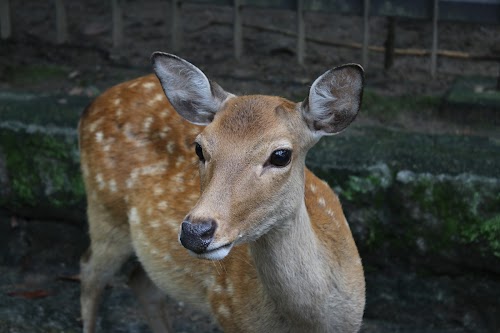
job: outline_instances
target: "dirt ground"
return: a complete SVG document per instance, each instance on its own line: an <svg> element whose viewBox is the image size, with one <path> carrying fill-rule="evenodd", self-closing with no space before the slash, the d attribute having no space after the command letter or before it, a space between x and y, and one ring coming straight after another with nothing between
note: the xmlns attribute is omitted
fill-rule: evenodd
<svg viewBox="0 0 500 333"><path fill-rule="evenodd" d="M0 91L18 91L42 94L65 94L94 96L113 84L150 72L149 57L153 51L171 52L168 16L168 2L157 0L144 1L132 0L124 1L124 44L118 48L113 48L111 38L111 7L106 0L66 1L70 40L64 45L55 44L55 10L44 0L11 1L13 33L11 40L0 41ZM297 101L305 97L309 86L315 78L330 68L344 63L361 62L361 50L328 46L307 42L306 59L304 66L296 64L295 38L276 33L248 28L244 28L244 52L241 61L236 61L233 56L231 8L200 5L185 5L183 15L183 49L176 53L198 66L228 90L238 94L264 93L281 95ZM18 270L0 272L5 277L0 288L3 311L26 303L17 315L38 318L46 315L56 322L70 320L67 324L55 324L53 331L78 331L78 283L54 277L74 274L77 268L75 261L87 242L84 229L67 230L68 226L59 226L79 239L66 256L61 252L46 254L56 271L37 270L33 263L10 258L12 265L29 265ZM471 61L439 57L437 77L430 78L430 57L405 56L397 57L391 70L383 70L383 54L371 52L366 71L366 87L376 94L389 97L443 96L457 77L463 75L497 77L500 64L493 61ZM475 304L468 319L456 318L442 309L435 309L437 318L401 316L393 306L385 315L376 316L392 302L382 288L372 299L372 309L363 332L473 332L477 327L467 323L480 315L480 308ZM498 55L500 42L500 27L475 24L441 23L438 43L441 49L467 52L476 55ZM362 114L358 122L396 127L412 131L465 133L491 135L496 131L445 122L422 110L414 110L392 117L380 117L376 114ZM108 332L147 332L145 325L122 281L117 280L105 305L107 317L101 324L102 330ZM360 17L315 13L307 13L306 18L306 36L339 42L362 42L362 21ZM396 24L396 47L429 49L431 44L431 22L397 19ZM244 23L295 31L295 14L288 11L244 9ZM176 311L177 329L183 332L217 332L210 319L172 300L171 306ZM448 278L444 277L437 281L418 280L412 273L406 273L383 288L421 289L426 294L438 295L435 290L447 290ZM25 285L32 289L48 287L57 297L52 305L40 302L35 307L22 295L4 296ZM371 18L371 45L383 46L386 36L386 19ZM16 233L23 231L36 235L41 223L28 227L9 229L9 242L26 241ZM20 324L8 326L8 332L31 332ZM68 305L60 315L47 314L43 311L56 312L57 302ZM411 301L419 297L408 292L406 310L413 311ZM379 284L381 276L372 278L371 285ZM123 321L115 327L110 318ZM455 285L467 287L467 279ZM39 249L46 249L51 244L42 243ZM8 218L2 218L1 223L12 223ZM3 250L0 254L8 259L8 254ZM65 289L69 294L53 292Z"/></svg>

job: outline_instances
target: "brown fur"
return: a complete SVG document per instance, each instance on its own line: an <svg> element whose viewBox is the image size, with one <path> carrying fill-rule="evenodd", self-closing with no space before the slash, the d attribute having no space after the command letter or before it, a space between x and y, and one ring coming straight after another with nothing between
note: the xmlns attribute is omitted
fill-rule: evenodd
<svg viewBox="0 0 500 333"><path fill-rule="evenodd" d="M89 230L91 241L90 255L82 259L82 314L85 332L93 332L97 305L102 288L123 261L135 252L148 274L139 276L131 286L141 295L160 295L160 289L173 297L211 312L225 332L300 332L312 328L311 332L336 331L358 331L364 306L364 276L358 253L338 199L331 189L303 166L304 151L312 145L311 139L291 136L292 131L301 131L306 128L295 104L281 98L264 96L247 96L230 99L198 139L203 141L205 153L216 162L201 173L205 183L201 183L193 143L203 128L184 121L166 100L159 82L152 74L113 87L97 98L83 115L79 126L82 170L88 199ZM323 313L315 305L305 304L304 311L310 310L313 316L335 316L341 323L337 326L315 326L294 315L295 308L279 310L275 296L263 283L263 279L255 261L261 257L254 245L267 241L262 237L255 243L237 244L227 257L217 263L193 258L178 242L179 225L189 211L198 216L209 214L221 221L215 239L220 242L237 239L239 233L248 234L254 227L249 217L259 214L262 205L254 202L251 196L258 196L262 202L277 200L276 186L283 186L282 193L286 193L290 176L295 182L306 181L302 193L296 193L299 201L305 202L313 233L318 241L319 252L328 266L326 285L331 290L338 288L338 297L331 307L340 313ZM244 194L240 185L251 183L242 172L253 157L260 158L268 143L282 136L289 137L297 154L292 162L300 170L274 176L272 185L258 191L246 185ZM150 323L156 331L168 330L169 322L150 315ZM279 225L269 233L269 241L280 229ZM310 276L304 271L305 277L297 276L296 285ZM161 299L155 297L154 302L160 309L163 305ZM287 122L276 123L279 118L289 118ZM200 185L205 192L200 200ZM287 233L290 227L282 225ZM286 264L288 257L281 260ZM221 175L221 168L227 171Z"/></svg>

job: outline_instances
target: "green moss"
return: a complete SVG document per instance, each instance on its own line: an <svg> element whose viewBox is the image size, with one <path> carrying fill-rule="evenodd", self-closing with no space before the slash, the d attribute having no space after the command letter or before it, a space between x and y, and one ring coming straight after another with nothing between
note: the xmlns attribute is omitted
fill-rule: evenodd
<svg viewBox="0 0 500 333"><path fill-rule="evenodd" d="M481 223L471 225L461 231L461 235L463 238L465 240L472 243L476 243L482 240L486 241L495 256L500 257L500 214L499 214Z"/></svg>
<svg viewBox="0 0 500 333"><path fill-rule="evenodd" d="M25 134L27 133L2 130L0 134L2 149L5 153L7 170L12 184L12 192L10 196L10 204L18 207L31 206L45 202L54 207L70 206L79 202L84 198L84 190L79 169L76 137L70 137L63 135L50 135L39 133Z"/></svg>
<svg viewBox="0 0 500 333"><path fill-rule="evenodd" d="M410 194L409 200L414 202L413 209L419 212L417 216L413 216L416 226L415 234L424 236L431 250L441 251L459 244L472 244L484 254L491 253L496 256L500 256L500 216L498 212L500 205L500 198L491 195L496 191L494 184L490 187L488 182L464 178L460 179L448 178L427 175L423 175L416 180L413 188L407 190ZM495 217L488 219L487 215L495 214Z"/></svg>

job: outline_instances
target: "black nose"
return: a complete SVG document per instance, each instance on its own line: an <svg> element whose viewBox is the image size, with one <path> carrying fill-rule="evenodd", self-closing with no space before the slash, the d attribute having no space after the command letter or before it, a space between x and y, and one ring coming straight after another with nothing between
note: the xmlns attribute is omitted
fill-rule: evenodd
<svg viewBox="0 0 500 333"><path fill-rule="evenodd" d="M190 221L189 218L187 220L183 221L181 226L180 241L183 246L188 249L198 254L205 252L207 248L213 239L213 238L217 225L215 221L210 219L203 221Z"/></svg>

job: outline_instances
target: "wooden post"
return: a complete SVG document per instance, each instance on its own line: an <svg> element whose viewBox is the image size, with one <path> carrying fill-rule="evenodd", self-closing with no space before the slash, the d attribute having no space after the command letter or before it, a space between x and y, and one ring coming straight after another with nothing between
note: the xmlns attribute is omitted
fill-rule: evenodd
<svg viewBox="0 0 500 333"><path fill-rule="evenodd" d="M305 54L305 30L304 13L304 9L303 11L304 5L303 0L296 0L297 20L297 59L299 64L302 65L304 64Z"/></svg>
<svg viewBox="0 0 500 333"><path fill-rule="evenodd" d="M116 48L122 45L123 39L123 19L122 14L121 1L119 0L112 0L112 21L113 26L112 35L113 43L113 47Z"/></svg>
<svg viewBox="0 0 500 333"><path fill-rule="evenodd" d="M67 35L68 37L67 28L67 24L66 13L64 4L64 0L55 0L56 14L57 45L58 44L62 44L66 42L67 42Z"/></svg>
<svg viewBox="0 0 500 333"><path fill-rule="evenodd" d="M362 56L362 63L365 68L369 67L368 66L369 44L369 27L370 5L370 0L364 0L363 13L363 35Z"/></svg>
<svg viewBox="0 0 500 333"><path fill-rule="evenodd" d="M182 4L181 0L171 0L171 18L170 16L171 22L171 39L172 51L176 52L180 51L182 47L182 21L181 17L182 11Z"/></svg>
<svg viewBox="0 0 500 333"><path fill-rule="evenodd" d="M242 11L241 0L234 0L234 33L233 37L234 47L234 54L236 59L240 61L243 47L242 30Z"/></svg>
<svg viewBox="0 0 500 333"><path fill-rule="evenodd" d="M387 17L387 37L385 43L385 50L384 65L385 71L389 69L393 66L395 53L395 18L393 17Z"/></svg>
<svg viewBox="0 0 500 333"><path fill-rule="evenodd" d="M431 76L435 78L437 67L437 62L438 40L438 30L439 8L439 0L433 0L433 6L432 29L432 39L431 62Z"/></svg>
<svg viewBox="0 0 500 333"><path fill-rule="evenodd" d="M6 39L11 37L11 28L10 11L10 7L9 0L0 0L0 25L1 39Z"/></svg>

